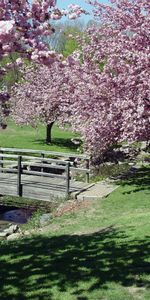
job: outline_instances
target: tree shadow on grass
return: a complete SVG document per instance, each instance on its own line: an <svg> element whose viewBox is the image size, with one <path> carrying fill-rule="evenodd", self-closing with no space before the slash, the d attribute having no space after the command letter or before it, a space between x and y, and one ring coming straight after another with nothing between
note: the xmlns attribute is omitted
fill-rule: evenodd
<svg viewBox="0 0 150 300"><path fill-rule="evenodd" d="M123 186L127 185L132 187L132 189L126 192L123 193L128 194L132 193L130 192L135 192L147 190L147 193L150 189L150 168L146 167L143 167L139 169L133 168L130 169L132 170L128 172L121 177L121 180L118 181L119 184Z"/></svg>
<svg viewBox="0 0 150 300"><path fill-rule="evenodd" d="M69 291L70 298L74 296L78 300L90 300L90 294L103 288L107 289L107 283L113 282L121 284L123 286L128 286L135 285L139 287L148 287L149 283L146 278L150 269L150 265L147 261L148 257L150 244L146 238L142 240L129 240L125 233L111 228L91 234L83 235L65 235L50 237L37 236L30 238L5 244L1 244L0 251L0 300L22 300L26 299L39 300L47 300L62 299L60 294ZM59 298L55 293L57 288Z"/></svg>
<svg viewBox="0 0 150 300"><path fill-rule="evenodd" d="M56 146L68 148L68 150L76 151L78 147L78 146L73 143L72 142L71 140L66 138L67 139L63 138L52 138L52 142L48 145L52 146ZM35 140L31 142L34 144L35 144L35 143L40 145L42 146L46 145L46 140L44 139L37 139L35 142Z"/></svg>

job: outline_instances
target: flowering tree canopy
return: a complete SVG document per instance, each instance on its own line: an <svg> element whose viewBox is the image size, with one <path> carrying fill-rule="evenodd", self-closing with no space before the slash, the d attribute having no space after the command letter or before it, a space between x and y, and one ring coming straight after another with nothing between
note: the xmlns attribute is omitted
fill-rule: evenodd
<svg viewBox="0 0 150 300"><path fill-rule="evenodd" d="M62 64L55 62L52 68L42 65L32 65L24 71L24 82L17 84L12 88L11 95L11 114L13 118L17 124L23 124L30 125L34 127L41 121L50 129L51 128L53 123L57 120L58 121L63 119L62 111L62 107L64 107L64 102L66 107L65 112L65 117L69 106L69 97L67 102L66 96L66 92L68 88L67 84L70 74L66 71L67 67ZM51 142L51 138L47 135L47 142ZM65 104L68 103L68 105ZM49 131L50 136L50 130Z"/></svg>
<svg viewBox="0 0 150 300"><path fill-rule="evenodd" d="M64 10L60 11L56 6L56 0L34 0L30 3L26 0L11 0L13 1L5 0L1 0L0 21L0 55L1 59L4 55L8 55L12 52L18 52L24 56L43 63L49 65L54 61L55 57L55 53L49 50L48 45L45 44L43 37L45 36L49 36L54 33L54 29L50 22L50 21L55 20L59 20L64 15L68 15L70 19L76 18L81 15L84 11L77 5L70 5L68 11ZM16 62L17 64L20 60Z"/></svg>
<svg viewBox="0 0 150 300"><path fill-rule="evenodd" d="M36 62L48 65L51 65L54 61L58 61L62 58L54 52L54 51L49 49L49 45L45 41L44 37L50 36L55 31L50 21L56 20L60 20L63 15L68 15L69 19L74 19L81 15L85 11L77 5L69 5L68 10L59 10L56 5L57 0L32 0L31 2L27 0L1 0L0 9L0 61L5 57L9 57L14 53L18 53L19 57L11 63L7 63L4 67L0 67L0 76L4 76L4 75L10 68L14 68L22 64L22 58L26 58L34 60ZM1 90L0 97L0 102L6 101L6 91L2 92Z"/></svg>
<svg viewBox="0 0 150 300"><path fill-rule="evenodd" d="M149 0L112 0L110 5L105 5L101 4L97 1L89 1L94 7L95 25L87 29L85 39L82 43L82 52L79 51L68 57L68 62L64 64L57 62L54 69L49 73L43 69L42 73L48 74L46 79L41 80L38 86L39 94L36 85L31 83L37 81L33 74L34 81L30 80L30 87L26 86L26 92L32 90L31 86L35 87L32 92L32 101L34 105L34 99L43 99L43 104L46 96L46 107L54 105L63 122L67 116L67 119L72 125L74 130L79 131L85 139L85 148L94 158L104 153L109 146L123 141L148 140L150 136L149 123L150 75L149 53L150 13L150 5ZM42 116L41 111L42 103L38 100L40 104L38 110L36 105L28 107L28 114L32 114L32 108L36 114ZM45 116L53 115L53 108L46 111L43 109ZM17 94L21 100L24 89L22 87L22 92L19 96L19 88ZM44 84L47 87L42 98ZM50 94L53 101L51 104ZM51 92L51 84L53 88ZM40 110L40 114L36 113Z"/></svg>
<svg viewBox="0 0 150 300"><path fill-rule="evenodd" d="M150 42L149 38L150 30L150 4L149 0L112 0L110 5L103 5L96 1L89 1L94 7L94 14L97 21L97 25L89 28L82 51L83 64L80 68L76 66L75 70L76 74L72 73L75 88L72 107L73 115L72 115L74 127L84 135L86 148L93 156L97 156L101 154L111 145L123 141L148 140L150 136L149 122L150 94Z"/></svg>

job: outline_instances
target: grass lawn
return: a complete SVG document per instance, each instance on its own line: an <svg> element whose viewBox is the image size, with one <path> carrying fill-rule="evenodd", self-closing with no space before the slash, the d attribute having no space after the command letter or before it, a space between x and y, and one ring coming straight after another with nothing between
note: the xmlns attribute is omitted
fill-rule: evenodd
<svg viewBox="0 0 150 300"><path fill-rule="evenodd" d="M109 196L103 200L86 202L83 208L67 214L59 218L53 219L50 225L45 231L39 232L27 238L17 241L1 242L0 249L0 300L7 300L101 300L150 300L150 294L149 288L150 284L150 217L149 168L143 168L133 177L121 182L121 186Z"/></svg>
<svg viewBox="0 0 150 300"><path fill-rule="evenodd" d="M71 142L71 138L78 136L69 131L60 129L55 125L53 126L52 131L52 144L50 145L46 145L45 143L46 129L44 125L39 125L37 129L35 129L30 126L16 126L14 122L10 120L8 123L8 127L4 130L0 130L0 147L8 147L32 149L43 150L66 152L76 152L76 146Z"/></svg>

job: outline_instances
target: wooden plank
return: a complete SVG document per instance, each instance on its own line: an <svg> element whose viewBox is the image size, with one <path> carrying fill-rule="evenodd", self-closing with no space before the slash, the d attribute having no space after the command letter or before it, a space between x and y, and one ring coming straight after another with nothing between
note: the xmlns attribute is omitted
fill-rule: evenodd
<svg viewBox="0 0 150 300"><path fill-rule="evenodd" d="M3 163L4 164L5 163L9 163L9 164L13 163L17 163L17 160L13 161L15 160L0 160L0 164Z"/></svg>
<svg viewBox="0 0 150 300"><path fill-rule="evenodd" d="M31 166L35 167L33 166L44 168L54 169L61 170L65 170L65 167L63 166L59 166L58 164L58 166L50 164L46 164L42 163L30 162L31 161L27 162L22 162L23 167L24 166L28 166L33 167Z"/></svg>
<svg viewBox="0 0 150 300"><path fill-rule="evenodd" d="M9 180L7 181L16 180L17 179L16 172L17 174L17 169L15 174L13 173L4 173L0 174L0 182L4 180Z"/></svg>
<svg viewBox="0 0 150 300"><path fill-rule="evenodd" d="M30 159L36 161L36 159L39 163L39 161L44 162L48 162L52 163L61 164L62 166L62 164L66 165L68 163L65 161L56 159L44 158L37 157L31 156L24 156L23 154L22 158L25 159Z"/></svg>
<svg viewBox="0 0 150 300"><path fill-rule="evenodd" d="M34 175L46 177L50 177L63 178L67 178L65 176L51 173L42 172L34 171L30 171L22 170L22 174Z"/></svg>
<svg viewBox="0 0 150 300"><path fill-rule="evenodd" d="M10 173L8 172L13 173L17 173L17 170L15 169L4 167L2 168L0 168L0 172L2 170L3 172Z"/></svg>
<svg viewBox="0 0 150 300"><path fill-rule="evenodd" d="M66 161L54 159L47 158L43 158L32 156L22 156L22 159L30 159L35 161L35 160L44 162L48 162L46 161L53 163L62 164L66 165L67 163ZM16 162L18 158L18 155L8 154L0 154L0 156L2 159L3 161L3 158L16 158Z"/></svg>
<svg viewBox="0 0 150 300"><path fill-rule="evenodd" d="M70 167L71 172L72 170L78 172L78 171L81 172L90 173L90 170L89 169L81 168Z"/></svg>
<svg viewBox="0 0 150 300"><path fill-rule="evenodd" d="M60 170L65 170L65 166L56 165L48 164L41 163L29 161L23 161L22 164L24 166L35 166L39 167L52 168ZM90 173L90 170L88 169L82 168L70 167L71 172L72 171L83 172L87 173L86 172ZM17 167L17 159L16 161L12 160L0 160L0 163L6 163L11 164L13 163L14 164L15 162ZM46 159L45 161L47 161ZM67 164L66 162L65 164Z"/></svg>
<svg viewBox="0 0 150 300"><path fill-rule="evenodd" d="M0 152L0 157L4 158L2 157L11 158L16 158L17 160L18 156L18 155L13 154L15 155L11 154L1 154Z"/></svg>

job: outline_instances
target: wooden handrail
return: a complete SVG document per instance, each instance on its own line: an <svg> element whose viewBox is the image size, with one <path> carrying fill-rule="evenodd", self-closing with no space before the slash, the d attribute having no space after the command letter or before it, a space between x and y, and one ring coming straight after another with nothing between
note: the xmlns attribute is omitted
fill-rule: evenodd
<svg viewBox="0 0 150 300"><path fill-rule="evenodd" d="M39 160L43 162L46 162L55 163L59 165L59 164L62 165L66 165L67 163L67 161L59 160L58 159L44 158L32 156L24 156L23 154L22 159L24 160L28 159L28 160L30 159L32 163L32 159L33 160L35 161L36 159L39 163ZM15 157L17 162L18 156L18 155L5 154L1 154L0 152L0 158L3 162L3 158L14 158L15 160ZM72 164L74 163L70 162L71 165L74 165Z"/></svg>
<svg viewBox="0 0 150 300"><path fill-rule="evenodd" d="M52 155L62 157L79 158L83 159L87 160L85 159L89 159L91 158L87 155L81 154L79 155L75 153L67 153L57 152L42 150L25 149L15 148L7 148L1 147L0 149L0 153L1 151L10 152L16 153L14 152L21 153L31 153L48 155Z"/></svg>

